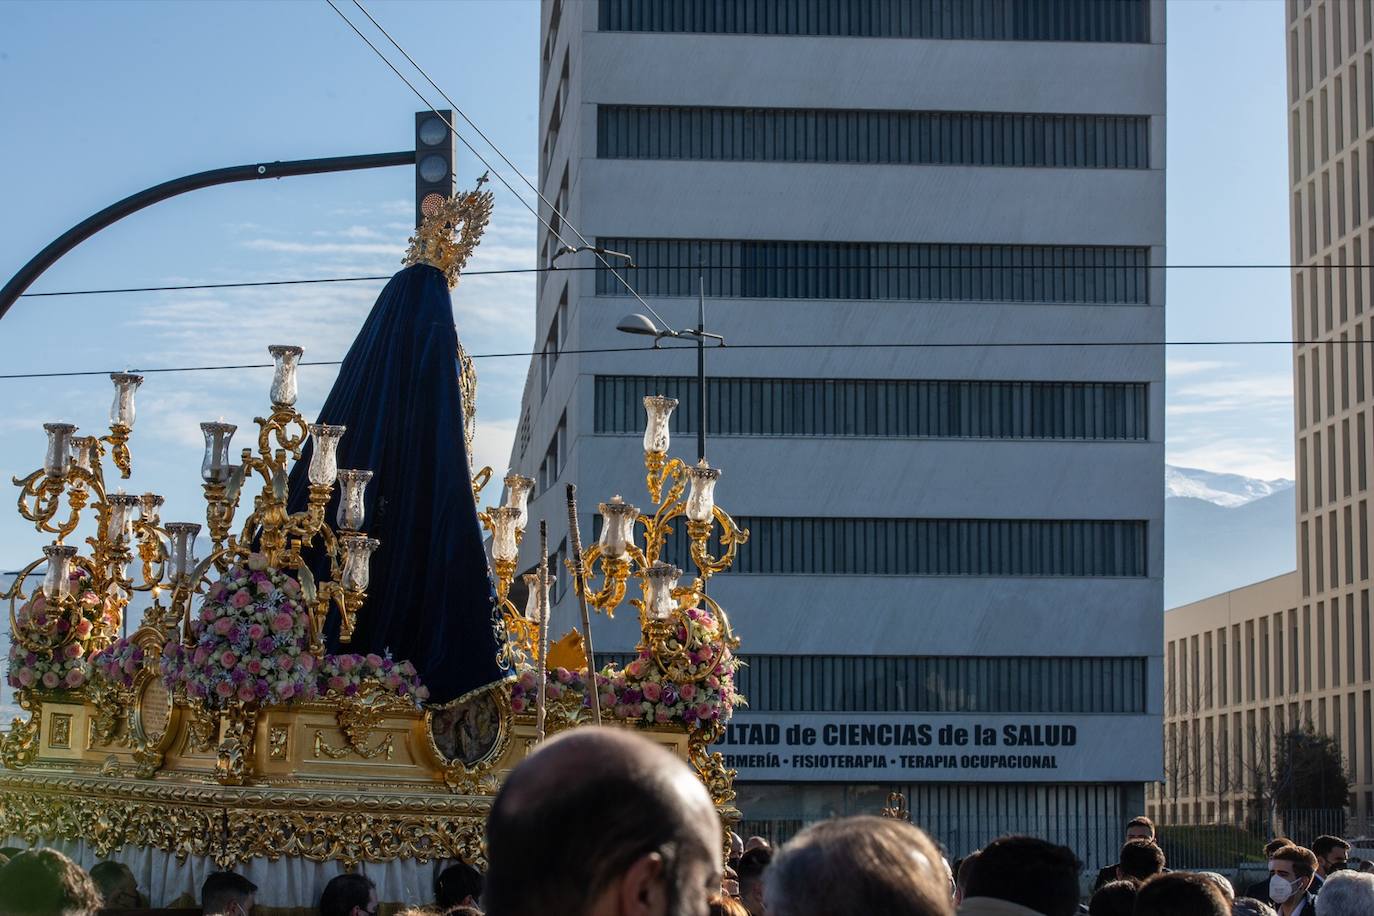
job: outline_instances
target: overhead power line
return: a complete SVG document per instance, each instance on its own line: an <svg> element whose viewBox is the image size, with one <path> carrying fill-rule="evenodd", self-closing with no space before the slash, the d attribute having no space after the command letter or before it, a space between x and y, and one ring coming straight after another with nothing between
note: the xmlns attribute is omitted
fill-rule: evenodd
<svg viewBox="0 0 1374 916"><path fill-rule="evenodd" d="M821 349L844 350L914 349L1129 348L1154 347L1287 346L1319 345L1324 346L1374 345L1374 340L1182 340L1150 342L1103 341L956 342L824 343L762 343L730 344L717 349L738 350L810 350ZM273 363L257 363L145 368L131 368L0 374L0 380L103 376L117 371L150 374L274 368ZM471 359L487 359L588 354L669 352L675 350L695 350L695 346L669 346L608 347L569 349L547 354L542 351L517 351L468 354ZM302 361L299 366L340 366L342 360Z"/></svg>

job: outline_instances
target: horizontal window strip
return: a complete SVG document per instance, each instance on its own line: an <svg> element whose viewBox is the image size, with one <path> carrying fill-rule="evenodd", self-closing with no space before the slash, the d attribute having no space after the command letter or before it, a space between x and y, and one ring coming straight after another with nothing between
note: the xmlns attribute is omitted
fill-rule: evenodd
<svg viewBox="0 0 1374 916"><path fill-rule="evenodd" d="M605 31L673 32L684 33L788 35L987 40L1076 41L1140 43L1149 41L1150 32L1148 0L599 0L598 29Z"/></svg>
<svg viewBox="0 0 1374 916"><path fill-rule="evenodd" d="M833 163L903 164L1139 169L1149 167L1149 118L1141 116L916 111L866 111L598 106L598 156L602 158Z"/></svg>
<svg viewBox="0 0 1374 916"><path fill-rule="evenodd" d="M1032 577L1143 577L1147 575L1147 522L1143 520L1040 520L788 517L739 517L735 521L750 532L749 540L739 547L734 566L723 575L775 575L808 574L845 576ZM666 541L660 558L686 570L693 569L685 525L677 524ZM708 551L715 557L722 553L717 538L713 538ZM601 516L593 520L594 538L601 532Z"/></svg>
<svg viewBox="0 0 1374 916"><path fill-rule="evenodd" d="M715 298L1028 302L1067 304L1148 304L1149 248L1120 246L1042 246L921 243L837 242L601 238L598 246L628 254L637 266L624 274L640 295L651 297L695 297L698 293L698 273L704 277L705 295ZM630 296L629 290L604 266L597 269L597 296Z"/></svg>
<svg viewBox="0 0 1374 916"><path fill-rule="evenodd" d="M745 655L743 667L737 673L737 684L753 712L956 713L1145 713L1146 660L1141 657L904 656L782 655ZM635 656L628 654L598 653L598 659L623 664Z"/></svg>
<svg viewBox="0 0 1374 916"><path fill-rule="evenodd" d="M711 435L762 436L1126 440L1148 440L1148 384L1140 383L1008 381L710 378L707 382L707 432ZM695 377L599 376L595 378L594 430L603 434L641 434L645 423L644 396L665 395L681 401L671 420L673 433L696 433L700 391Z"/></svg>

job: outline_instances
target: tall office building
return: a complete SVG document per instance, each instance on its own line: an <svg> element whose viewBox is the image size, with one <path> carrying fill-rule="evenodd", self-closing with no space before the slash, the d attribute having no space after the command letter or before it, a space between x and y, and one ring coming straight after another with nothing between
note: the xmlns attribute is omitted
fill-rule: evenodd
<svg viewBox="0 0 1374 916"><path fill-rule="evenodd" d="M1274 736L1308 724L1340 741L1355 793L1351 811L1362 818L1374 817L1374 710L1371 706L1369 480L1374 382L1368 346L1374 337L1374 293L1367 265L1374 264L1374 5L1367 0L1287 0L1286 9L1289 134L1292 299L1294 379L1297 535L1296 573L1170 611L1166 625L1169 688L1166 775L1176 774L1152 800L1161 815L1181 820L1233 819L1253 795L1255 775L1268 771Z"/></svg>
<svg viewBox="0 0 1374 916"><path fill-rule="evenodd" d="M1161 704L1164 314L1164 4L1158 0L547 0L543 3L540 184L565 218L544 214L571 245L573 225L591 242L634 257L625 278L669 323L694 325L701 266L708 326L730 344L707 354L708 459L723 471L716 498L752 533L734 569L710 581L743 639L742 689L748 699L721 748L738 771L739 804L751 828L782 833L830 813L876 812L894 787L907 792L916 817L959 854L1005 830L1030 830L1071 842L1092 865L1114 861L1123 821L1143 808L1143 782L1158 777ZM643 308L606 268L541 275L536 341L511 465L539 481L531 516L549 519L558 556L566 556L564 481L579 485L584 541L593 533L596 502L616 494L645 505L639 449L645 394L676 396L674 453L694 461L698 394L693 351L591 352L645 341L616 333L618 320ZM638 630L626 616L598 623L598 651L629 652ZM554 607L560 633L576 619L564 572ZM561 243L543 232L540 261L551 262ZM558 266L595 266L586 253L558 258ZM523 566L538 552L525 538Z"/></svg>

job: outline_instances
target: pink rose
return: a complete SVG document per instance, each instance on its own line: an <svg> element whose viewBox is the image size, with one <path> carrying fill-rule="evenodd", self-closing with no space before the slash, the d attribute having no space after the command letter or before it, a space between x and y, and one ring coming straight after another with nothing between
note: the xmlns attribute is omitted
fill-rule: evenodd
<svg viewBox="0 0 1374 916"><path fill-rule="evenodd" d="M392 689L400 688L402 680L398 675L392 674L386 678L385 682L388 687Z"/></svg>
<svg viewBox="0 0 1374 916"><path fill-rule="evenodd" d="M374 653L369 653L366 657L366 662L371 666L375 668L380 667L382 663L382 658L378 655Z"/></svg>
<svg viewBox="0 0 1374 916"><path fill-rule="evenodd" d="M248 634L250 639L256 641L262 638L266 632L264 628L261 624L253 623L248 628Z"/></svg>
<svg viewBox="0 0 1374 916"><path fill-rule="evenodd" d="M313 655L305 654L299 657L298 661L299 665L305 672L309 672L313 670L315 666L315 658Z"/></svg>
<svg viewBox="0 0 1374 916"><path fill-rule="evenodd" d="M556 669L556 678L560 683L567 684L573 680L573 676L571 672L565 668L560 667Z"/></svg>
<svg viewBox="0 0 1374 916"><path fill-rule="evenodd" d="M356 657L351 655L344 655L339 657L338 662L339 670L346 673L351 671L357 666Z"/></svg>
<svg viewBox="0 0 1374 916"><path fill-rule="evenodd" d="M703 719L714 719L716 716L716 710L712 705L704 703L696 707L696 711L699 717Z"/></svg>
<svg viewBox="0 0 1374 916"><path fill-rule="evenodd" d="M425 700L429 698L430 694L428 688L423 686L421 686L416 689L415 694L416 698L420 700Z"/></svg>
<svg viewBox="0 0 1374 916"><path fill-rule="evenodd" d="M195 652L193 658L193 663L197 665L202 665L209 659L210 655L209 651L202 647L198 647Z"/></svg>
<svg viewBox="0 0 1374 916"><path fill-rule="evenodd" d="M521 698L512 698L512 710L518 713L524 711L527 705L525 700Z"/></svg>
<svg viewBox="0 0 1374 916"><path fill-rule="evenodd" d="M634 677L640 677L644 672L644 665L641 659L636 659L629 664L625 669L625 674Z"/></svg>
<svg viewBox="0 0 1374 916"><path fill-rule="evenodd" d="M250 702L256 699L256 690L252 684L246 682L238 689L238 699L244 702Z"/></svg>
<svg viewBox="0 0 1374 916"><path fill-rule="evenodd" d="M219 657L220 664L226 669L232 669L238 661L238 656L231 650L225 650Z"/></svg>
<svg viewBox="0 0 1374 916"><path fill-rule="evenodd" d="M277 658L277 668L281 671L286 672L291 670L294 665L295 661L290 655L283 655Z"/></svg>
<svg viewBox="0 0 1374 916"><path fill-rule="evenodd" d="M233 685L226 681L222 681L216 684L215 691L218 696L226 699L233 695L234 691Z"/></svg>
<svg viewBox="0 0 1374 916"><path fill-rule="evenodd" d="M58 675L52 671L48 671L43 674L42 679L43 686L49 689L55 689L60 682Z"/></svg>
<svg viewBox="0 0 1374 916"><path fill-rule="evenodd" d="M241 589L235 593L230 603L234 608L242 609L252 602L252 595L245 589Z"/></svg>
<svg viewBox="0 0 1374 916"><path fill-rule="evenodd" d="M681 698L689 701L695 697L697 690L695 684L689 682L681 685L678 692Z"/></svg>
<svg viewBox="0 0 1374 916"><path fill-rule="evenodd" d="M657 702L662 696L662 689L659 683L651 681L646 681L641 687L644 698L652 702Z"/></svg>
<svg viewBox="0 0 1374 916"><path fill-rule="evenodd" d="M294 622L290 614L283 612L274 616L271 622L271 627L274 632L283 632L292 628Z"/></svg>
<svg viewBox="0 0 1374 916"><path fill-rule="evenodd" d="M92 629L92 626L89 620L83 618L78 622L76 629L77 636L84 639L89 635Z"/></svg>
<svg viewBox="0 0 1374 916"><path fill-rule="evenodd" d="M229 618L218 618L213 625L213 629L216 634L223 636L228 634L233 627L233 621Z"/></svg>
<svg viewBox="0 0 1374 916"><path fill-rule="evenodd" d="M215 619L216 613L214 609L207 607L203 607L199 618L204 622L209 623Z"/></svg>
<svg viewBox="0 0 1374 916"><path fill-rule="evenodd" d="M81 595L80 603L88 607L96 607L100 602L100 598L96 593L88 591Z"/></svg>
<svg viewBox="0 0 1374 916"><path fill-rule="evenodd" d="M345 679L340 676L336 675L330 677L327 681L327 685L330 690L342 690L345 685Z"/></svg>
<svg viewBox="0 0 1374 916"><path fill-rule="evenodd" d="M23 687L31 687L35 681L35 675L32 669L26 667L20 669L17 675L17 679Z"/></svg>
<svg viewBox="0 0 1374 916"><path fill-rule="evenodd" d="M262 669L262 664L257 658L248 660L245 666L249 673L256 675L260 673Z"/></svg>
<svg viewBox="0 0 1374 916"><path fill-rule="evenodd" d="M67 659L74 659L79 658L82 654L81 646L77 643L73 642L68 644L64 648L63 653Z"/></svg>
<svg viewBox="0 0 1374 916"><path fill-rule="evenodd" d="M288 681L280 683L277 687L277 692L282 699L290 699L295 695L296 689L293 683Z"/></svg>
<svg viewBox="0 0 1374 916"><path fill-rule="evenodd" d="M669 722L672 718L672 711L667 707L661 705L657 707L655 714L655 721L660 724Z"/></svg>
<svg viewBox="0 0 1374 916"><path fill-rule="evenodd" d="M68 672L65 681L65 685L70 689L74 689L82 685L85 679L84 673L79 669L74 668Z"/></svg>

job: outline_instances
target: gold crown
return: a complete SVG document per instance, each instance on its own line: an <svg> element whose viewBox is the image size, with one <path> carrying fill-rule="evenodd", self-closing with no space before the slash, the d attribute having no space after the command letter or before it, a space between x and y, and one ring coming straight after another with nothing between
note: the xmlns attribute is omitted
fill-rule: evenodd
<svg viewBox="0 0 1374 916"><path fill-rule="evenodd" d="M407 266L421 263L432 265L444 273L451 288L456 286L459 276L469 257L478 244L489 221L493 205L493 194L476 189L450 198L427 197L421 206L424 214L420 227L409 240L409 247L403 262Z"/></svg>

